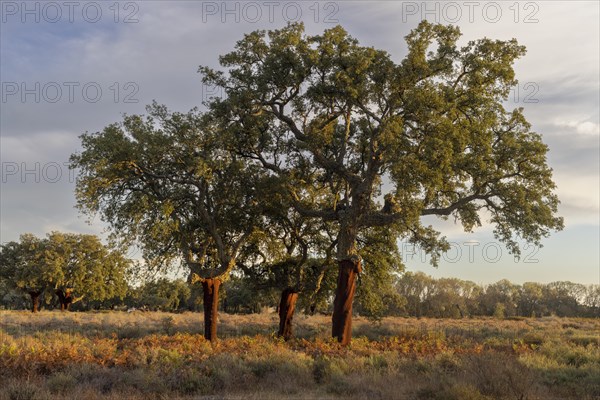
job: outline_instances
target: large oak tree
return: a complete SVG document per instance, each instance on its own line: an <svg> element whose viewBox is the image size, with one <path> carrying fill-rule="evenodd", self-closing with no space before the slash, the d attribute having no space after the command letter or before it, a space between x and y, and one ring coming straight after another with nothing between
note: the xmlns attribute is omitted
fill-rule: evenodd
<svg viewBox="0 0 600 400"><path fill-rule="evenodd" d="M214 121L230 135L222 139L233 144L239 154L257 162L279 179L281 191L288 195L296 211L307 217L336 223L339 272L333 317L332 335L345 344L350 341L352 302L361 265L357 240L363 230L384 226L396 237L406 237L433 255L434 262L448 244L434 228L421 222L424 216L452 217L470 231L487 220L494 225L495 234L513 254L519 255L518 238L537 244L552 230L562 228L563 220L556 216L558 202L546 156L548 148L526 120L521 109L507 110L504 105L510 90L517 83L512 63L526 52L515 40L502 41L483 38L458 47L460 33L457 27L430 24L424 21L406 37L408 55L398 63L387 52L362 45L339 26L314 36L305 34L303 24L291 24L280 30L250 32L236 44L235 49L219 58L224 71L201 67L205 83L223 88L226 97L209 102ZM327 189L329 193L311 196L311 186Z"/></svg>
<svg viewBox="0 0 600 400"><path fill-rule="evenodd" d="M219 289L222 282L233 269L242 246L262 223L262 215L260 211L261 170L225 149L220 136L220 130L196 109L186 113L171 112L155 103L147 108L148 116L133 115L125 117L122 123L112 124L100 132L81 135L83 152L71 156L71 167L80 169L76 192L79 207L88 214L98 213L123 243L140 245L147 262L166 265L179 259L190 268L191 281L200 281L203 286L205 338L215 340Z"/></svg>

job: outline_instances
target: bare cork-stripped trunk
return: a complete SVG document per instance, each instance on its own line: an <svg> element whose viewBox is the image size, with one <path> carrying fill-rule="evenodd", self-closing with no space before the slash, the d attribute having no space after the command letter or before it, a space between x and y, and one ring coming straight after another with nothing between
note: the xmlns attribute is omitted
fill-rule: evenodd
<svg viewBox="0 0 600 400"><path fill-rule="evenodd" d="M291 288L287 288L282 291L281 299L279 306L279 314L280 322L279 327L278 336L283 337L287 342L292 336L292 323L295 310L296 302L298 298L298 293L295 289Z"/></svg>
<svg viewBox="0 0 600 400"><path fill-rule="evenodd" d="M361 264L359 260L346 259L339 262L339 270L332 321L332 336L338 340L342 345L347 345L351 342L352 319L352 304L356 288L356 279L361 270Z"/></svg>
<svg viewBox="0 0 600 400"><path fill-rule="evenodd" d="M204 335L207 340L214 341L217 339L217 329L218 307L218 300L219 288L221 284L221 280L217 278L209 278L202 280L204 308Z"/></svg>
<svg viewBox="0 0 600 400"><path fill-rule="evenodd" d="M357 227L352 225L342 224L338 238L338 257L339 269L332 320L332 337L336 338L341 345L347 345L351 342L352 319L352 304L356 288L356 279L361 270L361 264L356 247Z"/></svg>

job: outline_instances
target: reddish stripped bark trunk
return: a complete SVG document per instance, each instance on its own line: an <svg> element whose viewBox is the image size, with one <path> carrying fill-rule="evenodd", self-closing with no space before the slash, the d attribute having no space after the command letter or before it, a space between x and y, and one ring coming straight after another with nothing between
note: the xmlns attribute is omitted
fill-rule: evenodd
<svg viewBox="0 0 600 400"><path fill-rule="evenodd" d="M348 345L351 340L352 316L352 303L356 288L356 279L361 270L361 265L359 260L355 261L346 259L339 262L339 271L332 321L332 336L338 340L342 345Z"/></svg>
<svg viewBox="0 0 600 400"><path fill-rule="evenodd" d="M295 309L295 305L298 298L298 292L292 288L287 288L282 291L281 299L279 306L279 314L280 322L279 327L278 336L283 337L287 342L292 336L292 322Z"/></svg>
<svg viewBox="0 0 600 400"><path fill-rule="evenodd" d="M39 300L41 293L41 291L29 291L28 294L30 295L32 303L32 307L31 309L32 313L35 313L39 311Z"/></svg>
<svg viewBox="0 0 600 400"><path fill-rule="evenodd" d="M204 322L205 326L204 331L204 335L207 340L212 341L217 340L217 329L218 305L218 296L221 279L213 278L202 280L204 307Z"/></svg>

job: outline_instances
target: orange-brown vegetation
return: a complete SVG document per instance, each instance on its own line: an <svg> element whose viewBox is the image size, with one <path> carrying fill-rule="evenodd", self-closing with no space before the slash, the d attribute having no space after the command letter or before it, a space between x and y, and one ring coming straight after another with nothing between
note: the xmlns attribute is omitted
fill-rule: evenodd
<svg viewBox="0 0 600 400"><path fill-rule="evenodd" d="M221 314L219 318L220 340L213 345L203 338L202 315L194 313L175 314L152 312L121 312L75 313L43 312L36 314L0 310L0 399L52 399L56 398L99 399L227 398L236 399L461 399L597 399L600 394L600 356L599 343L600 321L595 319L533 318L515 320L386 318L376 324L361 317L355 318L352 344L345 348L330 337L330 317L298 315L295 319L295 337L287 342L276 336L278 318L274 312L244 316Z"/></svg>

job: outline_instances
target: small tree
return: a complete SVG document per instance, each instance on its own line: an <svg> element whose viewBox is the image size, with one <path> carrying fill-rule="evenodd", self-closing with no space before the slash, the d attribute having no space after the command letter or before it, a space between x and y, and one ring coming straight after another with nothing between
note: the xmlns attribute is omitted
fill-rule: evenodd
<svg viewBox="0 0 600 400"><path fill-rule="evenodd" d="M504 319L506 315L506 307L504 303L497 302L494 308L493 317L497 319Z"/></svg>
<svg viewBox="0 0 600 400"><path fill-rule="evenodd" d="M34 313L39 311L40 299L46 288L56 275L57 271L53 271L46 267L42 259L43 255L42 245L42 241L33 235L29 234L22 234L19 242L12 241L1 246L0 271L3 280L13 287L20 289L29 295L31 299L31 311Z"/></svg>

